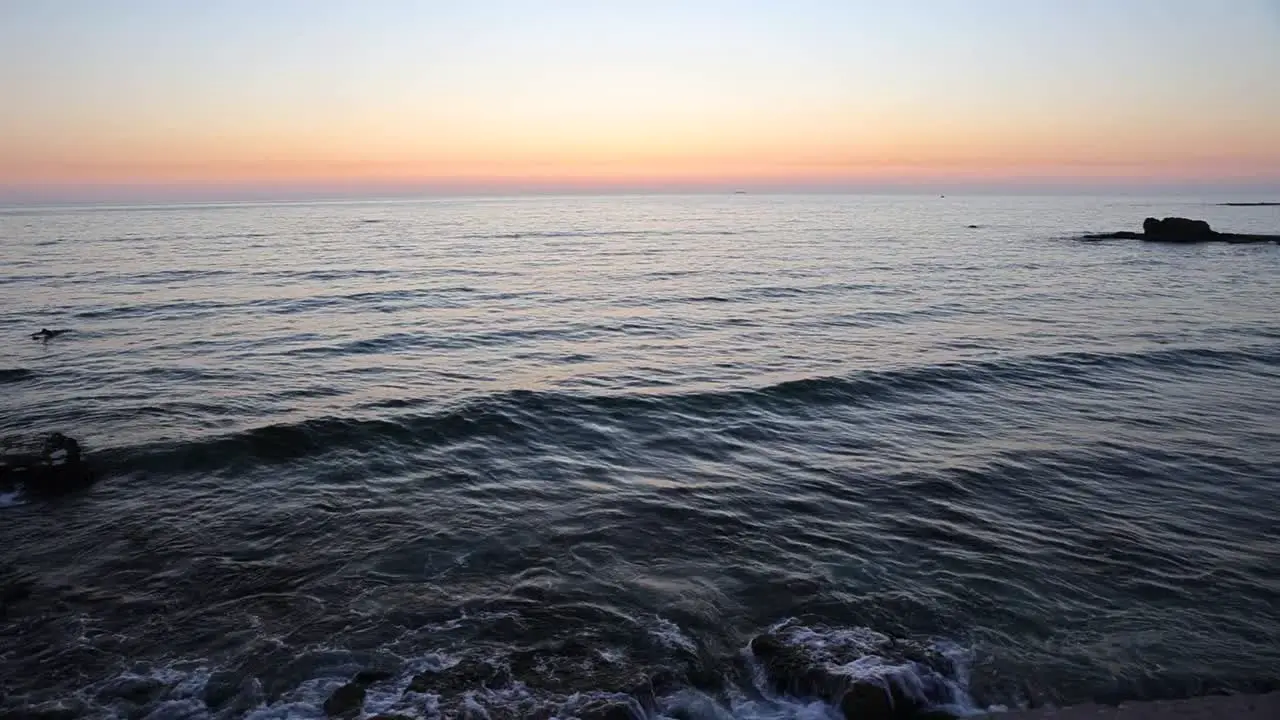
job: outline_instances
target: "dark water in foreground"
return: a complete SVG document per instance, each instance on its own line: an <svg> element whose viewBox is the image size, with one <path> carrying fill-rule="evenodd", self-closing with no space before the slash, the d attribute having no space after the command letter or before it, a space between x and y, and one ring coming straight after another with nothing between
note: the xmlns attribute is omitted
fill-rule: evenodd
<svg viewBox="0 0 1280 720"><path fill-rule="evenodd" d="M1280 208L1218 208L1197 200L713 197L571 198L0 212L0 435L61 430L78 438L105 475L91 491L47 503L0 496L4 614L0 622L0 712L59 702L81 714L112 717L318 717L328 693L361 668L391 672L371 687L363 709L429 717L471 706L496 717L544 711L561 715L668 671L645 704L651 717L825 718L835 711L814 700L760 691L746 646L754 635L786 622L788 642L866 655L845 671L870 674L902 660L883 648L889 637L946 660L914 669L946 680L954 707L1160 697L1280 686L1280 247L1075 243L1074 233L1135 227L1146 214L1203 216L1225 231L1280 232ZM509 674L443 695L405 692L414 674L486 662ZM42 325L74 331L45 345L23 339Z"/></svg>

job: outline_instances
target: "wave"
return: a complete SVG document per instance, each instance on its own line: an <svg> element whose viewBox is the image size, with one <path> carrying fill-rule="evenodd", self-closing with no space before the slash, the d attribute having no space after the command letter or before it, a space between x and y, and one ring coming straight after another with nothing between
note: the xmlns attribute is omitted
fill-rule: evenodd
<svg viewBox="0 0 1280 720"><path fill-rule="evenodd" d="M175 464L183 468L221 467L230 461L284 462L341 451L409 451L480 438L516 439L552 429L572 428L578 432L597 433L600 426L705 423L752 413L795 414L825 407L870 405L947 393L985 392L1008 386L1071 391L1082 386L1105 386L1115 370L1148 370L1193 372L1249 363L1280 367L1280 346L1261 345L1241 348L1180 348L1108 353L1077 351L861 372L851 376L831 376L795 379L760 387L678 393L583 394L564 391L511 390L479 396L444 407L429 399L399 398L367 405L361 410L380 414L378 418L326 416L288 424L273 424L218 437L183 442L119 448L105 452L107 462L123 471L134 465ZM344 352L377 351L382 345L346 347Z"/></svg>

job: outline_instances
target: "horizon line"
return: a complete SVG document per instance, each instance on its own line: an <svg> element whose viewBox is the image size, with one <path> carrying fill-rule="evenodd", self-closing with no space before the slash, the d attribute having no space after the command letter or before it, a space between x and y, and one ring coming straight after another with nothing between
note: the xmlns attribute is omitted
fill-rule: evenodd
<svg viewBox="0 0 1280 720"><path fill-rule="evenodd" d="M1033 178L955 179L906 179L871 182L773 182L748 179L690 183L684 182L588 185L570 182L488 183L264 183L175 184L165 183L94 183L59 185L0 184L0 208L130 206L383 201L441 198L548 197L560 196L681 195L927 195L951 193L957 195L1095 195L1099 196L1242 195L1249 199L1280 197L1280 178L1182 178L1163 180L1041 177Z"/></svg>
<svg viewBox="0 0 1280 720"><path fill-rule="evenodd" d="M1057 197L1061 196L1181 198L1241 196L1250 202L1266 196L1280 201L1280 183L1262 185L1187 184L1141 185L986 185L913 187L901 186L857 187L691 188L540 188L435 189L383 192L324 190L281 191L275 188L242 189L238 195L173 196L57 197L53 196L11 197L0 188L0 212L44 210L138 209L160 207L206 207L260 205L345 204L412 202L439 200L479 200L570 197L719 196L724 197L817 195L935 197Z"/></svg>

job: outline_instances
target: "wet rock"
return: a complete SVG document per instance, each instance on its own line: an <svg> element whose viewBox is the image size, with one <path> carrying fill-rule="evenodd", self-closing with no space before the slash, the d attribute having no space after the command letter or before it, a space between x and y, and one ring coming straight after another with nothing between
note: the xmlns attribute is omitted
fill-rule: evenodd
<svg viewBox="0 0 1280 720"><path fill-rule="evenodd" d="M325 702L323 708L328 717L353 717L361 711L366 696L366 685L352 682L344 685L335 690Z"/></svg>
<svg viewBox="0 0 1280 720"><path fill-rule="evenodd" d="M441 670L424 672L414 677L407 690L411 692L436 694L447 698L485 687L503 687L510 681L504 671L486 662L472 659L465 659L457 664Z"/></svg>
<svg viewBox="0 0 1280 720"><path fill-rule="evenodd" d="M84 709L59 705L41 705L0 712L0 720L77 720L85 715Z"/></svg>
<svg viewBox="0 0 1280 720"><path fill-rule="evenodd" d="M854 681L840 698L839 705L842 713L847 720L912 720L927 708L921 697L905 690L911 681L907 677L889 674L879 679Z"/></svg>
<svg viewBox="0 0 1280 720"><path fill-rule="evenodd" d="M219 709L236 697L240 688L240 678L236 673L225 671L220 671L212 674L206 683L202 695L202 699L206 706L214 710Z"/></svg>
<svg viewBox="0 0 1280 720"><path fill-rule="evenodd" d="M371 669L358 672L351 680L352 683L366 686L392 679L395 675L391 671Z"/></svg>
<svg viewBox="0 0 1280 720"><path fill-rule="evenodd" d="M960 716L945 710L935 709L931 709L918 712L912 716L912 720L960 720Z"/></svg>
<svg viewBox="0 0 1280 720"><path fill-rule="evenodd" d="M900 716L895 711L895 705L892 697L885 687L869 682L854 682L840 699L839 708L844 717L850 720L860 719L873 720L886 720Z"/></svg>
<svg viewBox="0 0 1280 720"><path fill-rule="evenodd" d="M7 440L0 449L0 490L10 491L19 490L28 495L56 495L83 488L92 483L93 475L90 468L83 458L79 443L72 438L56 432L49 435Z"/></svg>
<svg viewBox="0 0 1280 720"><path fill-rule="evenodd" d="M108 702L115 701L123 701L136 705L144 705L154 701L170 687L165 683L155 678L143 677L123 677L111 681L104 685L97 693L98 698Z"/></svg>
<svg viewBox="0 0 1280 720"><path fill-rule="evenodd" d="M834 636L825 628L783 627L756 637L749 643L752 654L763 669L773 692L790 696L816 698L839 708L841 715L852 720L909 720L929 706L944 704L951 700L951 691L945 679L931 667L912 658L926 659L930 653L909 642L896 640L874 633ZM805 641L816 636L822 639L817 643Z"/></svg>
<svg viewBox="0 0 1280 720"><path fill-rule="evenodd" d="M1096 233L1083 235L1081 239L1087 241L1120 240L1142 240L1146 238L1142 233L1129 231L1119 231L1107 233Z"/></svg>
<svg viewBox="0 0 1280 720"><path fill-rule="evenodd" d="M540 691L565 695L596 692L624 693L649 681L649 676L643 667L629 663L614 663L600 656L594 644L575 640L553 643L536 649L517 651L509 657L512 679ZM683 663L676 663L674 670L680 670Z"/></svg>
<svg viewBox="0 0 1280 720"><path fill-rule="evenodd" d="M238 717L262 703L264 699L261 683L254 677L243 677L237 673L226 671L222 671L212 674L205 686L202 699L209 709L224 712L228 715Z"/></svg>
<svg viewBox="0 0 1280 720"><path fill-rule="evenodd" d="M0 605L20 602L27 599L31 596L32 590L31 584L26 582L17 582L0 587Z"/></svg>
<svg viewBox="0 0 1280 720"><path fill-rule="evenodd" d="M780 694L804 697L809 696L828 699L839 695L844 683L820 666L800 648L787 643L777 635L766 633L753 638L750 645L753 654L765 670L773 691Z"/></svg>
<svg viewBox="0 0 1280 720"><path fill-rule="evenodd" d="M573 711L574 716L581 720L635 720L645 717L643 709L632 700L614 699L601 699L587 702Z"/></svg>

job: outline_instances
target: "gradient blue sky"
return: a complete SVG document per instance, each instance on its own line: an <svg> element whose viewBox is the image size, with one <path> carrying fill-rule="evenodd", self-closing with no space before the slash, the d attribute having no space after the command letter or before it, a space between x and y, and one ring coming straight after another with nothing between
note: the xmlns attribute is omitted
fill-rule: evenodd
<svg viewBox="0 0 1280 720"><path fill-rule="evenodd" d="M272 188L374 190L415 188L750 186L893 186L936 183L1211 184L1280 185L1280 0L800 0L792 2L478 0L474 2L288 0L0 0L0 190L74 194L105 188Z"/></svg>

